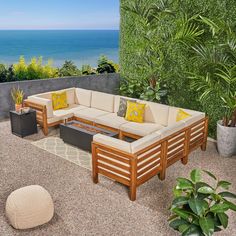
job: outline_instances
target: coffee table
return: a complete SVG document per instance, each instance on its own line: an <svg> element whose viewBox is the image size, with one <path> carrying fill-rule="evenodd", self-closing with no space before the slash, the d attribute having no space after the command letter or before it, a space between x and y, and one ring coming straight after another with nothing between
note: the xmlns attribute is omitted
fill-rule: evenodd
<svg viewBox="0 0 236 236"><path fill-rule="evenodd" d="M93 136L99 133L102 134L112 137L118 138L118 132L113 132L109 130L101 128L81 122L73 120L64 124L60 124L60 137L64 142L77 147L83 150L91 152L91 144L93 140Z"/></svg>

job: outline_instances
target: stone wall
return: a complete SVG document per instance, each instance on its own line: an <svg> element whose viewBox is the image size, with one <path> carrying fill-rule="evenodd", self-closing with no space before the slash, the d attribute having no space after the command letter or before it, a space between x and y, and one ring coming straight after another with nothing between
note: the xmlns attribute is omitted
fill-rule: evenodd
<svg viewBox="0 0 236 236"><path fill-rule="evenodd" d="M46 79L26 81L21 81L5 83L0 83L0 121L9 117L9 111L14 108L14 104L11 98L10 92L13 87L17 88L18 87L23 90L25 94L25 99L27 96L45 92L58 90L73 87L77 87L114 94L118 94L118 90L120 81L120 74L104 74L102 75L95 75L76 77L71 77L51 79Z"/></svg>

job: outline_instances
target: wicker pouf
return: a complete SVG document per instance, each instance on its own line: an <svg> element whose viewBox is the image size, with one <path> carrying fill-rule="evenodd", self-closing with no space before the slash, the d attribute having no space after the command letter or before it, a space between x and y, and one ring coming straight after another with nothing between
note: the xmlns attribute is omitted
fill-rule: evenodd
<svg viewBox="0 0 236 236"><path fill-rule="evenodd" d="M30 186L24 187L14 191L9 196L6 203L6 215L10 223L14 228L19 229L27 229L35 227L44 224L48 222L52 219L54 212L54 205L51 197L47 190L40 186L36 185L32 185Z"/></svg>

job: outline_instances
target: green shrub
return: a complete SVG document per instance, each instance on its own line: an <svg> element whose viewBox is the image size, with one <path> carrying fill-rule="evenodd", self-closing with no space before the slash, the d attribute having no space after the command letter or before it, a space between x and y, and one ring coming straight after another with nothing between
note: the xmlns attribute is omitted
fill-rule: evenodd
<svg viewBox="0 0 236 236"><path fill-rule="evenodd" d="M221 23L224 22L230 27L232 35L236 35L235 28L235 22L236 6L234 0L225 0L221 1L209 0L201 0L197 1L187 0L183 1L175 0L121 0L121 28L120 53L121 75L126 84L122 83L121 88L122 94L131 95L136 97L140 97L145 94L151 77L154 75L161 87L166 86L168 93L168 101L170 105L203 111L209 115L210 121L209 132L210 136L215 137L216 133L216 121L222 118L223 107L221 99L213 94L211 99L200 101L201 91L197 91L192 85L192 79L190 78L192 73L206 76L214 67L221 58L223 44L227 42L227 34L221 32ZM204 62L197 57L195 48L202 44L210 48L208 59L212 59L211 63L204 66ZM130 93L132 89L136 87L136 83L142 85L137 90ZM235 65L235 50L234 53L234 58L230 63ZM236 42L231 42L230 45L235 48ZM214 29L215 21L217 26ZM216 28L219 24L220 28Z"/></svg>
<svg viewBox="0 0 236 236"><path fill-rule="evenodd" d="M53 78L58 76L58 69L53 67L52 65L52 61L48 61L46 65L43 65L42 62L42 57L36 58L32 58L29 64L26 63L24 58L25 57L21 56L18 63L13 65L14 76L15 76L17 80L31 80L38 79Z"/></svg>
<svg viewBox="0 0 236 236"><path fill-rule="evenodd" d="M74 63L75 62L69 61L65 61L65 62L59 70L59 75L60 77L69 76L77 76L81 75L81 72Z"/></svg>
<svg viewBox="0 0 236 236"><path fill-rule="evenodd" d="M108 73L115 73L116 71L116 70L115 66L114 66L112 61L109 61L107 57L105 56L101 56L98 61L98 64L97 71L99 74Z"/></svg>

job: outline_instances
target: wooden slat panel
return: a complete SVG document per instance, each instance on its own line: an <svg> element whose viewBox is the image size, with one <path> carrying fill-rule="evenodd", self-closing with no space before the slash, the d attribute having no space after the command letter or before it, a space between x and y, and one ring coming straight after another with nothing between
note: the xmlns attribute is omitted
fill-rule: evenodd
<svg viewBox="0 0 236 236"><path fill-rule="evenodd" d="M143 149L135 153L138 157L139 156L156 147L159 145L161 145L159 144L163 141L159 140L158 141Z"/></svg>
<svg viewBox="0 0 236 236"><path fill-rule="evenodd" d="M167 167L168 167L178 161L183 157L184 152L183 151L178 153L177 153L173 156L167 160Z"/></svg>
<svg viewBox="0 0 236 236"><path fill-rule="evenodd" d="M138 186L144 183L150 179L154 176L155 176L160 172L161 168L162 167L158 167L154 169L147 174L142 176L141 178L137 180L137 184Z"/></svg>
<svg viewBox="0 0 236 236"><path fill-rule="evenodd" d="M181 147L179 148L174 151L172 151L172 152L167 154L167 158L172 157L170 156L174 156L172 155L181 151L184 151L184 147Z"/></svg>
<svg viewBox="0 0 236 236"><path fill-rule="evenodd" d="M99 160L106 163L116 166L127 171L131 170L130 169L130 167L123 165L117 162L115 162L111 160L104 158L98 155L97 158Z"/></svg>
<svg viewBox="0 0 236 236"><path fill-rule="evenodd" d="M160 163L160 157L156 156L152 158L151 158L147 161L146 161L143 163L139 165L138 166L138 170L142 169L143 168L156 160L158 160Z"/></svg>
<svg viewBox="0 0 236 236"><path fill-rule="evenodd" d="M113 153L105 151L106 150L102 150L98 148L97 151L98 154L104 155L111 158L121 162L123 162L127 164L131 163L130 162L129 159L125 158L124 159L121 155L119 156L113 154Z"/></svg>
<svg viewBox="0 0 236 236"><path fill-rule="evenodd" d="M168 140L168 146L169 146L177 142L182 140L183 141L182 139L186 138L185 137L185 133L183 133L183 134L170 140Z"/></svg>
<svg viewBox="0 0 236 236"><path fill-rule="evenodd" d="M160 156L160 153L159 153L161 149L161 147L158 148L150 152L139 158L138 156L138 163L142 162L143 161L149 157L155 154L158 154L158 152Z"/></svg>
<svg viewBox="0 0 236 236"><path fill-rule="evenodd" d="M191 133L190 139L191 138L193 138L200 135L201 134L203 134L203 129L202 131L194 132L196 133Z"/></svg>
<svg viewBox="0 0 236 236"><path fill-rule="evenodd" d="M160 164L160 161L159 160L155 162L142 170L138 172L138 177L142 175L147 172L149 172L147 171L153 168L159 164Z"/></svg>
<svg viewBox="0 0 236 236"><path fill-rule="evenodd" d="M184 145L184 142L185 140L182 141L177 143L171 146L168 146L168 152L172 151L172 150L176 149L176 148Z"/></svg>
<svg viewBox="0 0 236 236"><path fill-rule="evenodd" d="M202 124L199 126L193 127L191 130L192 133L196 132L198 130L203 130L205 126L204 122L203 124Z"/></svg>
<svg viewBox="0 0 236 236"><path fill-rule="evenodd" d="M119 174L128 178L130 178L130 173L127 173L112 167L100 162L98 162L98 168L101 167L103 168Z"/></svg>
<svg viewBox="0 0 236 236"><path fill-rule="evenodd" d="M130 181L121 177L111 173L107 171L102 169L98 169L98 173L99 173L108 177L121 183L127 186L130 186Z"/></svg>
<svg viewBox="0 0 236 236"><path fill-rule="evenodd" d="M196 140L190 142L190 149L194 147L194 146L198 146L201 145L204 139L202 136L200 139L196 139Z"/></svg>

